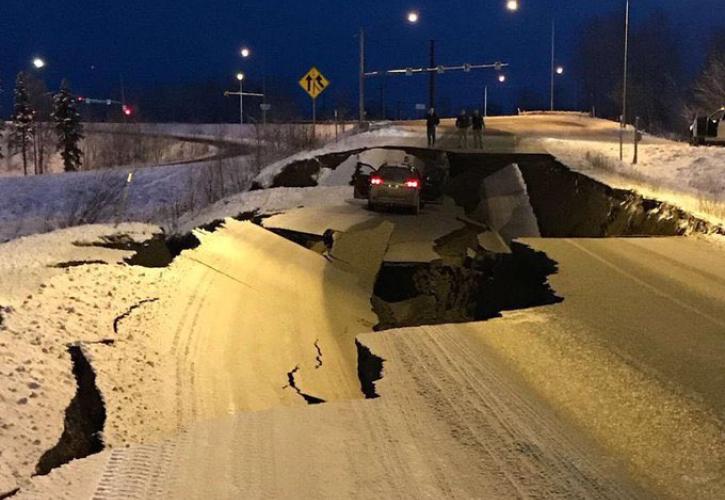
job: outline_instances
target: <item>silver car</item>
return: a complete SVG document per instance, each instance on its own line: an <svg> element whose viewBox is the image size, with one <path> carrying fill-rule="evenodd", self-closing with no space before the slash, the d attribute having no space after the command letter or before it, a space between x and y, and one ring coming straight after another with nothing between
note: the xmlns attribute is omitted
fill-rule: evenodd
<svg viewBox="0 0 725 500"><path fill-rule="evenodd" d="M369 182L370 189L368 197L368 206L372 211L384 206L410 208L416 215L420 212L422 180L418 171L415 167L407 165L384 165L370 175Z"/></svg>

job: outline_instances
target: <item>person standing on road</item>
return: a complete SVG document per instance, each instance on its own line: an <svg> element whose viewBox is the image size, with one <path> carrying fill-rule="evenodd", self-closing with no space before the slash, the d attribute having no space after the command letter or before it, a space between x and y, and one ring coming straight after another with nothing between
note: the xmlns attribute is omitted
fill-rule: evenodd
<svg viewBox="0 0 725 500"><path fill-rule="evenodd" d="M468 148L468 130L471 124L470 118L465 109L463 109L460 114L456 121L456 127L458 131L459 139L459 148Z"/></svg>
<svg viewBox="0 0 725 500"><path fill-rule="evenodd" d="M426 120L427 132L428 146L431 147L435 146L436 140L436 129L440 122L438 115L436 113L434 108L430 108L427 115Z"/></svg>
<svg viewBox="0 0 725 500"><path fill-rule="evenodd" d="M483 134L485 127L484 119L479 110L475 110L473 117L471 118L474 149L483 149Z"/></svg>

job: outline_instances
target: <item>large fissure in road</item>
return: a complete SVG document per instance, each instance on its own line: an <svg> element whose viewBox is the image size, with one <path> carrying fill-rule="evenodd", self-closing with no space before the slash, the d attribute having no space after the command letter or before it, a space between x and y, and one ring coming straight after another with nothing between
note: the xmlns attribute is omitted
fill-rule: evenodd
<svg viewBox="0 0 725 500"><path fill-rule="evenodd" d="M509 194L496 183L496 177L507 168L515 168L520 174L527 197L539 228L539 234L516 234L515 236L538 236L555 238L645 236L678 236L693 233L716 233L725 234L724 230L694 216L668 203L647 199L632 191L612 188L587 176L573 171L549 155L537 154L477 154L449 153L450 179L445 192L450 196L473 217L481 213L481 204L500 202Z"/></svg>
<svg viewBox="0 0 725 500"><path fill-rule="evenodd" d="M73 372L77 385L77 391L66 410L63 432L58 442L54 447L43 454L36 466L36 475L46 475L56 468L73 460L83 458L102 451L104 447L102 434L106 418L106 412L104 403L96 382L96 376L90 364L80 346L70 346L68 350L73 364Z"/></svg>
<svg viewBox="0 0 725 500"><path fill-rule="evenodd" d="M535 251L522 243L512 243L510 254L498 254L481 249L460 264L440 262L427 264L387 263L382 266L377 279L372 300L373 307L380 321L375 330L432 324L453 323L492 319L500 316L503 311L555 304L562 301L549 286L547 277L557 272L557 264L541 252Z"/></svg>

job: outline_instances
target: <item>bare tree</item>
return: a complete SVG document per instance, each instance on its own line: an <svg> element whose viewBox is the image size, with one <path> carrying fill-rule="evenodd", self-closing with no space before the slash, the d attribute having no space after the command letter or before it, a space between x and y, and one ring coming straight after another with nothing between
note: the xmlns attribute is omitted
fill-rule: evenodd
<svg viewBox="0 0 725 500"><path fill-rule="evenodd" d="M689 115L697 113L700 114L708 113L725 105L725 34L721 28L715 37L711 46L704 70L694 84L692 101L688 108Z"/></svg>

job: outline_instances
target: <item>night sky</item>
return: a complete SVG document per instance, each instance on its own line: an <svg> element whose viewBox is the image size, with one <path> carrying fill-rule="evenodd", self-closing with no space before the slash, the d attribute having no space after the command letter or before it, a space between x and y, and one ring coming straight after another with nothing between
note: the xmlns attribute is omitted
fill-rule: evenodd
<svg viewBox="0 0 725 500"><path fill-rule="evenodd" d="M17 71L29 68L33 56L42 56L49 62L42 74L52 90L67 76L78 93L103 97L119 90L121 75L129 89L176 82L200 82L227 78L232 87L235 73L242 68L253 81L263 75L289 83L292 92L296 81L311 65L315 65L333 82L326 99L356 97L357 43L355 35L361 25L368 30L368 69L427 65L427 39L439 40L439 63L452 64L501 61L512 63L506 87L492 89L492 99L512 103L522 88L547 93L549 60L550 19L555 14L559 30L559 62L565 66L571 61L580 27L594 15L624 11L624 0L522 0L519 13L506 12L503 0L404 0L356 1L338 0L292 1L170 0L0 0L0 76L4 82L3 115L8 115L12 82ZM702 64L701 50L713 28L725 23L722 0L632 0L634 25L642 22L655 7L665 9L682 36L682 50L692 73ZM493 72L446 75L441 78L440 96L453 104L479 102L483 83L496 84ZM426 86L425 76L388 78L388 107L412 108L416 102L425 102ZM563 103L574 103L576 86L564 76L561 80ZM405 24L404 15L410 8L419 10L422 20L416 27ZM255 52L251 59L242 61L237 52L245 44ZM380 83L371 80L368 85L371 100L379 96Z"/></svg>

